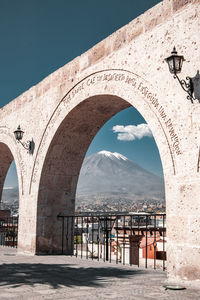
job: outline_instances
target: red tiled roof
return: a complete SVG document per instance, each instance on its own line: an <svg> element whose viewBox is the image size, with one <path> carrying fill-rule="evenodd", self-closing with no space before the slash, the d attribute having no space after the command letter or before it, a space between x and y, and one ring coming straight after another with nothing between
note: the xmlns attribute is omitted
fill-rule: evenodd
<svg viewBox="0 0 200 300"><path fill-rule="evenodd" d="M155 242L157 242L162 241L160 237L161 236L156 236L158 237L153 238L155 237L147 237L147 246L150 245L151 245ZM140 248L145 248L146 246L146 237L143 237L141 240L140 244Z"/></svg>

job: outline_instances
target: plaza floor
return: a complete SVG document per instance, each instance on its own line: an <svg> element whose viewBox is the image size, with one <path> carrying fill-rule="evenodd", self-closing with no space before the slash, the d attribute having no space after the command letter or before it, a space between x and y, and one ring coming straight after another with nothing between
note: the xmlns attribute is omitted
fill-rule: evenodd
<svg viewBox="0 0 200 300"><path fill-rule="evenodd" d="M162 271L157 271L150 269L139 269L135 267L125 266L89 260L66 256L27 256L17 255L16 249L0 247L0 300L12 299L21 300L33 300L50 299L54 300L71 299L79 299L84 300L93 299L124 299L128 300L143 299L181 300L200 299L200 290L190 288L180 291L166 290L162 287L166 282L166 273Z"/></svg>

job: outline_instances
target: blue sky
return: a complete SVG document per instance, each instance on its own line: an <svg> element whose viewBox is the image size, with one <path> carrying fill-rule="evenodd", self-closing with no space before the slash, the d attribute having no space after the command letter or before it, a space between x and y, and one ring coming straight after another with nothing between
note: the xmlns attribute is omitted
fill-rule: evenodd
<svg viewBox="0 0 200 300"><path fill-rule="evenodd" d="M48 0L0 0L0 103L0 108L56 70L75 58L118 29L125 25L136 17L161 1L157 0ZM121 153L145 168L157 174L162 174L162 169L157 148L152 137L145 137L131 141L122 141L117 139L117 133L114 133L112 129L114 125L137 125L145 122L139 114L133 107L120 113L106 123L102 130L98 133L89 150L88 154L104 149ZM14 180L12 179L6 182L6 186L14 184ZM13 166L11 172L11 177L15 177Z"/></svg>
<svg viewBox="0 0 200 300"><path fill-rule="evenodd" d="M118 152L122 154L131 160L135 162L144 168L156 174L157 175L162 176L163 171L157 146L153 137L152 136L146 136L144 130L138 130L141 135L140 140L135 134L133 140L127 140L126 136L125 139L121 140L118 139L118 133L115 133L113 129L116 125L122 125L125 127L128 125L132 125L145 124L146 122L139 112L135 108L131 107L122 111L109 120L97 134L95 137L88 150L87 155L98 152L102 150L105 150L113 152Z"/></svg>

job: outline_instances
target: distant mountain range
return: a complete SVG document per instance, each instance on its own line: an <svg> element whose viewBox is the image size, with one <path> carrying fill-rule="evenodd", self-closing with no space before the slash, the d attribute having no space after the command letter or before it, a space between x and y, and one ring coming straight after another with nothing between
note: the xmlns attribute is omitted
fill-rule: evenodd
<svg viewBox="0 0 200 300"><path fill-rule="evenodd" d="M95 203L101 204L102 203L115 203L119 200L122 204L128 201L129 203L143 200L148 201L154 200L155 201L164 201L164 182L162 178L144 169L121 154L117 153L113 153L104 150L87 157L84 161L81 169L77 187L76 201L79 206L82 202L95 205ZM13 213L17 213L18 207L18 187L12 188L4 188L2 198L1 208L6 209L11 209Z"/></svg>
<svg viewBox="0 0 200 300"><path fill-rule="evenodd" d="M123 196L127 196L134 201L145 199L155 199L164 200L164 179L144 169L121 154L117 153L113 153L103 150L86 158L82 166L77 187L77 198L86 197L90 197L98 195L101 197L104 196Z"/></svg>

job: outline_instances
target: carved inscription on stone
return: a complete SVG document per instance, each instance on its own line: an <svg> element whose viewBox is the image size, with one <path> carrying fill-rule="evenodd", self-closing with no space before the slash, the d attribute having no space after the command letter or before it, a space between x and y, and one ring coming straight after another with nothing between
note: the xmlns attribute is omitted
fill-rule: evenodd
<svg viewBox="0 0 200 300"><path fill-rule="evenodd" d="M46 144L49 137L50 132L54 132L56 128L55 124L59 118L60 114L62 114L67 108L73 98L78 94L80 94L89 87L94 86L102 82L102 83L114 81L118 83L122 82L132 87L136 92L140 94L156 113L160 121L167 132L171 140L171 146L173 149L175 154L178 155L182 154L180 147L180 141L178 136L174 128L172 121L165 111L164 107L160 104L156 93L153 93L147 85L146 81L141 78L135 74L127 71L121 70L105 70L99 72L84 79L71 90L63 99L60 103L49 121L45 130L40 144L37 153L34 165L30 187L30 193L31 191L31 184L35 182L39 179L38 175L38 171L44 159Z"/></svg>
<svg viewBox="0 0 200 300"><path fill-rule="evenodd" d="M167 130L171 140L173 149L174 149L174 152L178 155L182 154L182 153L179 146L180 142L178 136L175 131L171 118L168 117L166 111L165 113L165 109L160 105L158 100L156 96L156 94L152 94L145 85L144 87L141 81L138 87L138 89L142 94L153 106L157 111L159 115L162 122L165 126Z"/></svg>
<svg viewBox="0 0 200 300"><path fill-rule="evenodd" d="M95 75L91 76L82 82L77 86L65 97L63 101L66 102L74 98L73 97L77 94L89 86L93 86L100 82L107 82L112 81L121 82L125 82L125 84L130 85L140 93L145 99L157 112L160 120L166 129L170 137L171 141L171 145L174 150L174 154L178 155L182 154L180 147L180 141L176 132L175 131L172 121L169 117L165 111L164 107L160 104L157 95L151 91L146 85L145 81L142 81L141 78L134 74L127 74L122 71L114 72L111 70L107 71L104 71Z"/></svg>

